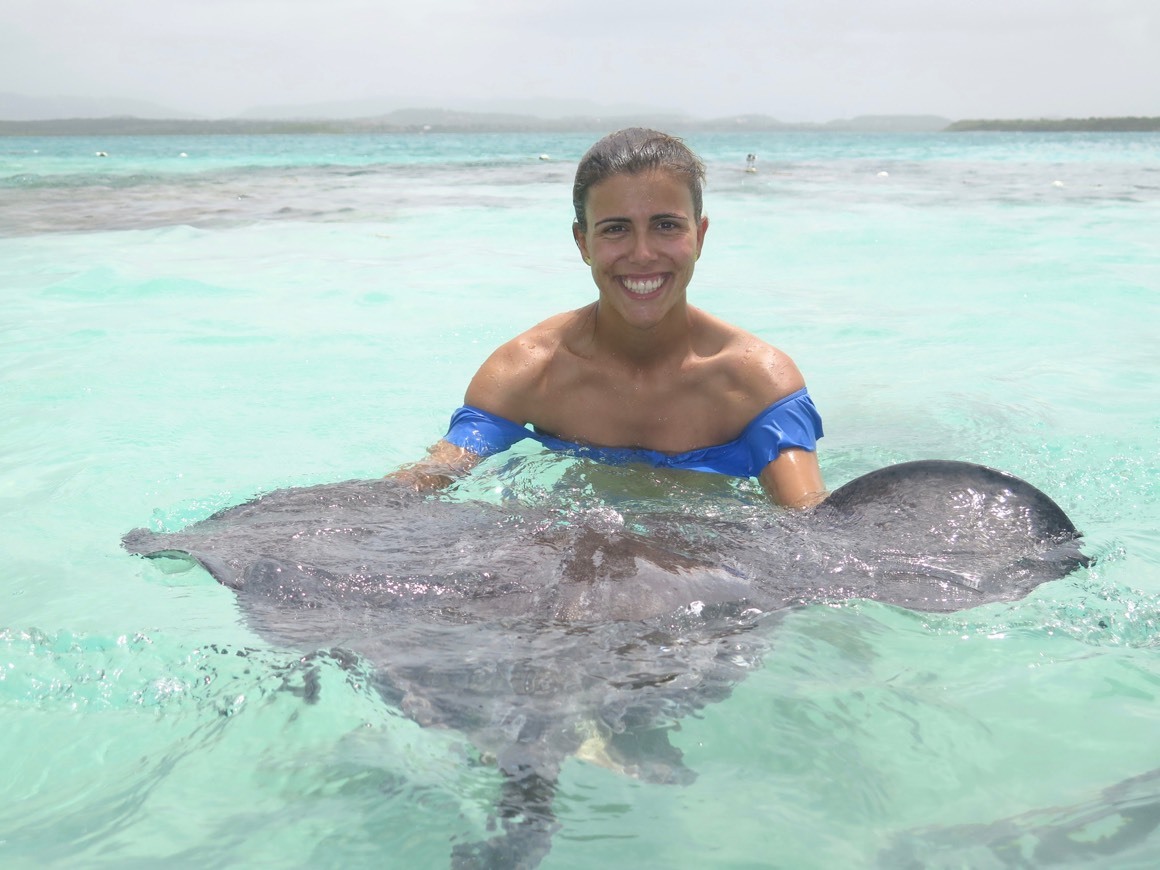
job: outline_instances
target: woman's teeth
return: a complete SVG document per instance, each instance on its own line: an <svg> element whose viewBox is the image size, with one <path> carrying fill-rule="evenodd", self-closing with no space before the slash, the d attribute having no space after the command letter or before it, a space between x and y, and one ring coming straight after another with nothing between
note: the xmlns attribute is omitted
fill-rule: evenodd
<svg viewBox="0 0 1160 870"><path fill-rule="evenodd" d="M664 277L657 277L646 279L635 279L624 277L621 280L623 285L630 293L639 294L647 294L657 290L664 282Z"/></svg>

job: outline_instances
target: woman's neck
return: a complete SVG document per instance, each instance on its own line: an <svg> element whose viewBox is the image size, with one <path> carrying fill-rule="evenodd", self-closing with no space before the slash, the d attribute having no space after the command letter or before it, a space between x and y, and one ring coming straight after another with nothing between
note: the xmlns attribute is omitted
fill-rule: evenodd
<svg viewBox="0 0 1160 870"><path fill-rule="evenodd" d="M692 341L692 310L685 304L674 306L660 323L646 329L634 327L618 317L612 307L602 306L598 300L592 310L590 339L594 353L616 359L641 368L653 368L667 365L688 355Z"/></svg>

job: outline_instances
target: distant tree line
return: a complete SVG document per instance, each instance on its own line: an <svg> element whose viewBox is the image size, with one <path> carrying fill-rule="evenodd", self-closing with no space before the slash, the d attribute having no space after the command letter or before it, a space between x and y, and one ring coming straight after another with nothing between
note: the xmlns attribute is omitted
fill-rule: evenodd
<svg viewBox="0 0 1160 870"><path fill-rule="evenodd" d="M1124 117L1096 118L1083 119L1024 119L1002 120L965 120L954 122L945 129L950 132L991 131L1002 132L1155 132L1160 131L1160 117Z"/></svg>

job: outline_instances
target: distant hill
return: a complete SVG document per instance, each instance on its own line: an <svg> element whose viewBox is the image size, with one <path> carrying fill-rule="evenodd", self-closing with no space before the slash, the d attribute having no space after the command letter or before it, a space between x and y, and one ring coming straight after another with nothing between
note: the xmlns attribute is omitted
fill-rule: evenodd
<svg viewBox="0 0 1160 870"><path fill-rule="evenodd" d="M32 121L0 121L0 136L138 136L161 135L230 135L305 134L367 132L360 129L350 129L331 122L292 121L163 119L124 117L73 118Z"/></svg>
<svg viewBox="0 0 1160 870"><path fill-rule="evenodd" d="M950 119L926 115L875 115L818 123L788 123L764 114L744 114L708 119L695 118L675 110L630 103L607 105L588 100L545 97L464 101L453 107L417 107L402 98L389 96L375 99L258 106L231 118L209 119L144 101L66 97L36 98L0 92L0 135L130 135L224 133L483 132L544 132L603 131L639 124L689 132L735 130L771 131L788 130L880 132L929 132L946 128Z"/></svg>
<svg viewBox="0 0 1160 870"><path fill-rule="evenodd" d="M384 97L377 99L351 100L295 104L262 105L249 108L237 115L236 119L247 120L288 120L292 121L309 120L344 120L385 115L407 105L409 101L401 98Z"/></svg>
<svg viewBox="0 0 1160 870"><path fill-rule="evenodd" d="M846 120L830 121L823 125L826 129L856 132L938 132L944 130L952 123L950 119L944 117L931 115L865 115Z"/></svg>
<svg viewBox="0 0 1160 870"><path fill-rule="evenodd" d="M173 119L192 119L198 116L146 101L127 99L109 99L59 96L34 98L12 93L0 92L0 119L15 121L37 121L67 118L103 118L119 116L130 116L138 118Z"/></svg>
<svg viewBox="0 0 1160 870"><path fill-rule="evenodd" d="M952 123L948 118L930 115L870 115L818 123L784 122L770 116L758 114L745 114L702 121L692 121L696 129L745 129L759 131L821 131L844 132L939 132Z"/></svg>
<svg viewBox="0 0 1160 870"><path fill-rule="evenodd" d="M818 124L791 124L763 115L739 115L707 120L655 111L624 115L541 117L527 114L466 111L436 108L401 108L379 115L346 119L272 119L256 118L204 119L125 116L95 118L77 117L37 120L0 121L0 135L170 135L316 133L533 132L603 132L627 126L642 125L686 133L741 130L757 132L793 131L850 132L933 132L947 128L949 120L932 116L867 116Z"/></svg>
<svg viewBox="0 0 1160 870"><path fill-rule="evenodd" d="M670 125L696 123L684 116L662 114L655 111L627 116L574 116L546 118L528 114L497 112L482 112L437 108L402 108L380 116L351 119L338 122L348 129L386 129L432 131L567 131L604 130L633 124L652 125Z"/></svg>
<svg viewBox="0 0 1160 870"><path fill-rule="evenodd" d="M1160 132L1160 117L1124 117L1094 118L1083 119L1021 119L999 120L964 120L955 122L947 128L952 132L992 131L997 132Z"/></svg>
<svg viewBox="0 0 1160 870"><path fill-rule="evenodd" d="M465 102L459 107L467 111L488 113L492 112L528 115L545 119L619 117L643 116L648 117L684 117L683 113L670 108L634 103L604 104L585 99L566 99L551 97L535 97L519 99L499 99Z"/></svg>
<svg viewBox="0 0 1160 870"><path fill-rule="evenodd" d="M489 115L524 116L546 119L585 117L650 116L661 115L676 116L678 112L634 104L603 105L589 100L538 97L522 99L474 101L464 101L453 105L442 111ZM383 97L374 99L255 106L236 116L243 119L282 120L352 120L386 116L409 108L415 101L400 97Z"/></svg>
<svg viewBox="0 0 1160 870"><path fill-rule="evenodd" d="M334 134L535 132L604 132L629 125L647 125L685 130L703 129L703 124L678 118L639 117L623 118L580 118L544 119L531 116L475 113L438 109L401 109L382 116L347 120L270 120L237 118L212 120L136 118L132 117L74 118L33 121L0 121L0 135L54 136L181 135Z"/></svg>
<svg viewBox="0 0 1160 870"><path fill-rule="evenodd" d="M417 107L398 97L254 107L233 118L208 119L145 101L64 97L34 98L11 93L0 93L0 135L103 135L295 133L418 132L603 132L625 126L640 125L691 132L735 130L770 131L790 130L872 132L932 132L947 128L951 120L931 115L875 115L818 123L788 123L764 114L744 114L708 119L695 118L674 110L635 104L604 105L589 100L543 97L504 100L464 101L457 107Z"/></svg>
<svg viewBox="0 0 1160 870"><path fill-rule="evenodd" d="M816 123L786 122L762 113L742 114L703 119L666 109L634 104L603 105L589 100L542 97L506 100L465 101L455 108L413 107L400 97L254 107L233 118L209 119L146 101L58 96L34 98L0 91L0 135L166 135L300 133L511 132L604 132L633 124L688 133L743 130L758 132L794 131L880 133L964 132L969 131L1109 132L1160 131L1160 117L1130 117L1071 119L954 120L934 115L867 115Z"/></svg>

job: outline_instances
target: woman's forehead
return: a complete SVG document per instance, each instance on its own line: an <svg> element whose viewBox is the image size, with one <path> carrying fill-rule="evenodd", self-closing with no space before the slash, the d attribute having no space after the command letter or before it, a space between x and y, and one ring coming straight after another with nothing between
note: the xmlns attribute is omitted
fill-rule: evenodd
<svg viewBox="0 0 1160 870"><path fill-rule="evenodd" d="M677 174L663 169L651 169L640 173L620 173L603 180L590 188L586 204L589 215L610 210L615 211L655 211L692 213L694 208L692 194L684 178Z"/></svg>

